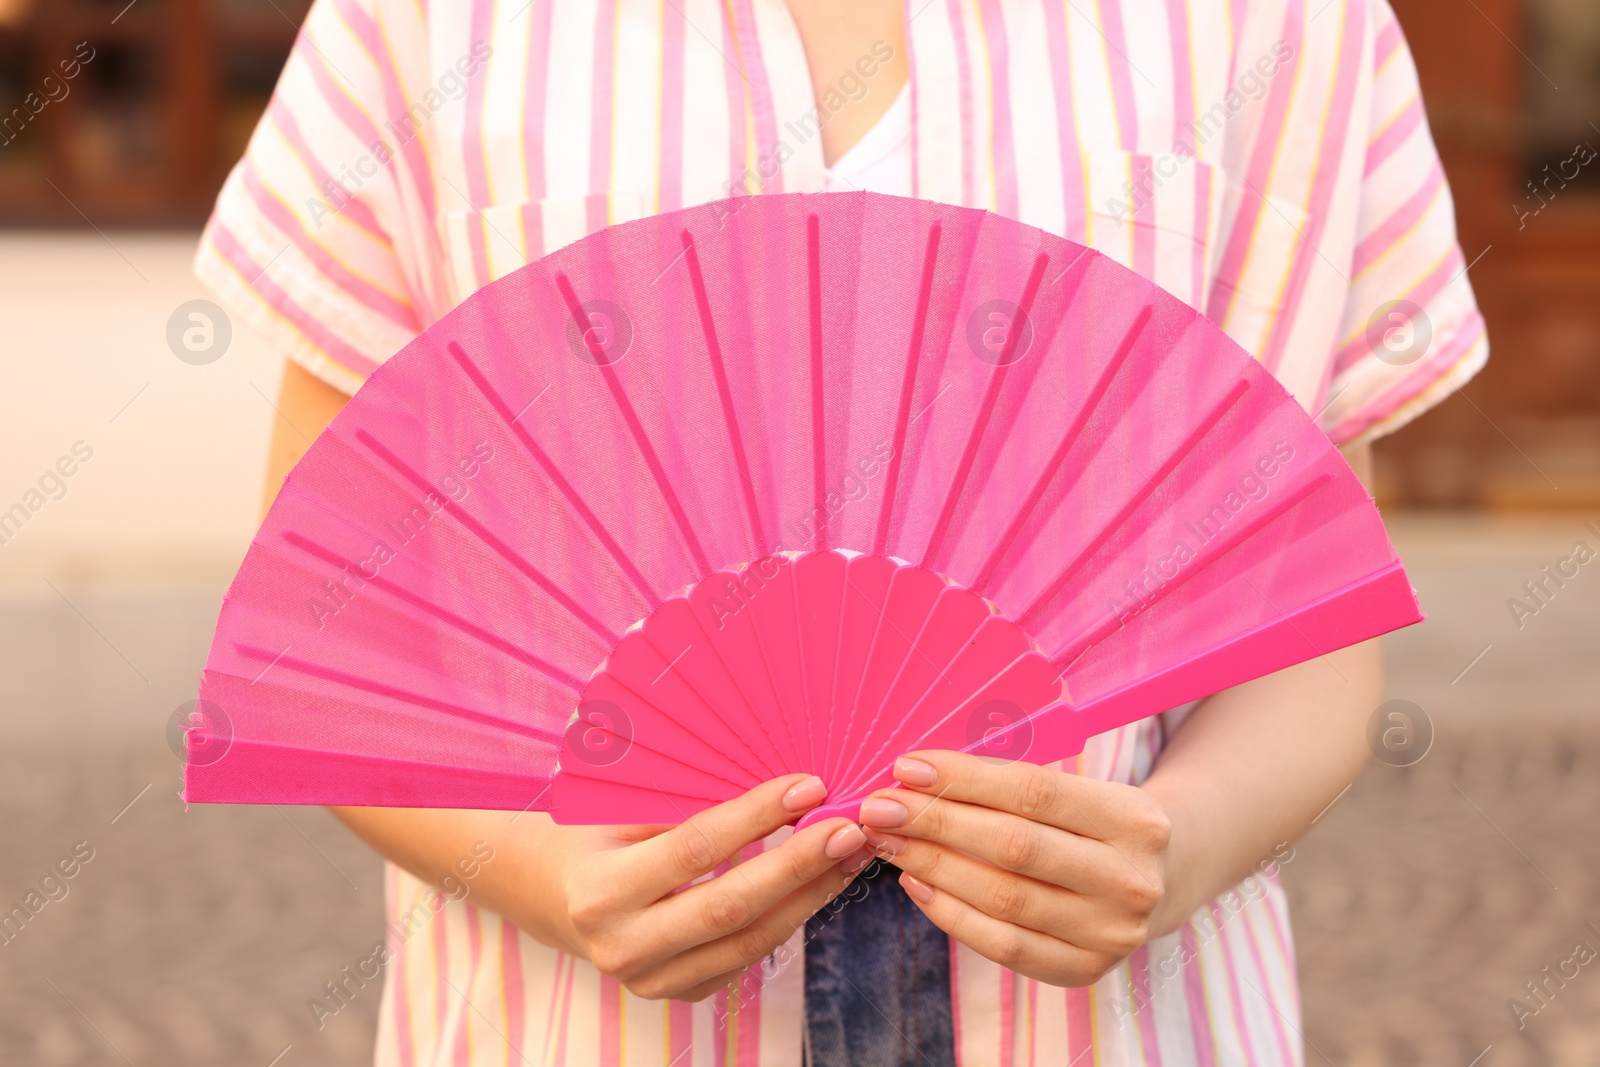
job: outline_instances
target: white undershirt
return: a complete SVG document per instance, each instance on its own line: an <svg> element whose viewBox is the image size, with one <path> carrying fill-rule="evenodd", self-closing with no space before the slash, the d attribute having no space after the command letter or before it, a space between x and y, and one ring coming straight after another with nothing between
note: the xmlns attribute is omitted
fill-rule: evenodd
<svg viewBox="0 0 1600 1067"><path fill-rule="evenodd" d="M824 171L824 191L859 190L908 197L913 193L912 129L909 85L902 88L890 107L856 144Z"/></svg>

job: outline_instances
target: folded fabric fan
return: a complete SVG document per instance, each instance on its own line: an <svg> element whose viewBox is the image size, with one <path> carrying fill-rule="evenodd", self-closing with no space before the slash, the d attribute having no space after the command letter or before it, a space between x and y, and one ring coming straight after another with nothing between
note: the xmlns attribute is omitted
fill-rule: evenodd
<svg viewBox="0 0 1600 1067"><path fill-rule="evenodd" d="M1076 754L1093 735L1422 618L1371 500L1324 434L1270 375L1199 313L1099 253L987 212L854 192L760 196L708 205L605 229L482 289L380 368L291 473L227 595L188 732L188 800L546 809L560 822L671 823L785 772L816 771L831 788L826 814L850 814L905 750L949 747L1045 763Z"/></svg>

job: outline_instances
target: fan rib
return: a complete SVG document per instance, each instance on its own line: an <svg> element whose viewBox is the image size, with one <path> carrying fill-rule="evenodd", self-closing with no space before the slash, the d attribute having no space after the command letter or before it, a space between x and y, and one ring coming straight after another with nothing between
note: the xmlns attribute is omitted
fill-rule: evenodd
<svg viewBox="0 0 1600 1067"><path fill-rule="evenodd" d="M443 507L476 536L532 581L598 636L607 647L614 645L620 637L580 606L574 599L468 513L456 502L437 493L425 479L364 429L358 429L355 437L424 493L441 499Z"/></svg>
<svg viewBox="0 0 1600 1067"><path fill-rule="evenodd" d="M825 401L823 385L824 358L820 255L820 220L815 212L808 214L806 226L808 268L808 300L812 389L811 406L814 500L814 515L826 515L826 494ZM812 547L825 548L825 527L817 531L817 543Z"/></svg>
<svg viewBox="0 0 1600 1067"><path fill-rule="evenodd" d="M710 652L715 658L759 728L778 758L777 763L780 768L785 762L784 753L760 712L760 705L746 689L741 680L741 672L732 668L722 653L722 649L706 630L701 614L697 609L690 613L693 623ZM763 674L767 670L763 662ZM766 676L770 685L770 674Z"/></svg>
<svg viewBox="0 0 1600 1067"><path fill-rule="evenodd" d="M856 698L867 664L871 646L881 622L881 604L887 599L892 572L882 573L882 566L894 567L884 556L870 555L853 558L846 567L841 608L840 636L836 661L833 700L834 713L845 710L843 729L828 775L836 778L837 762L846 757L859 713ZM871 619L872 633L862 638L855 616ZM871 609L871 615L851 609L851 594ZM851 571L858 568L864 573L858 575L872 592L863 589L852 577Z"/></svg>
<svg viewBox="0 0 1600 1067"><path fill-rule="evenodd" d="M1047 587L1030 604L1018 617L1018 624L1028 629L1044 606L1060 592L1094 553L1119 529L1130 515L1147 500L1166 478L1239 400L1249 391L1249 382L1241 377L1168 457L1153 475L1148 477L1139 492L1132 495L1111 519Z"/></svg>
<svg viewBox="0 0 1600 1067"><path fill-rule="evenodd" d="M871 708L871 715L860 731L847 735L845 748L847 753L859 745L864 745L872 736L882 714L884 703L893 690L893 680L898 679L906 659L915 654L925 656L917 643L937 609L942 589L929 598L927 605L917 624L915 636L908 636L889 618L889 608L901 606L905 598L916 597L917 587L906 588L909 583L920 580L919 574L931 574L943 584L943 577L925 569L903 567L896 570L890 581L883 608L877 610L878 618L853 703L858 709L869 682L877 680L874 673L886 627L908 645L891 680ZM852 773L861 753L857 753L846 766L846 774Z"/></svg>
<svg viewBox="0 0 1600 1067"><path fill-rule="evenodd" d="M767 632L762 620L768 617L765 601L758 601L762 594L772 589L774 585L787 584L790 590L790 606L794 605L793 590L793 566L785 556L772 557L779 562L773 579L764 579L765 584L753 593L749 602L750 628L761 664L775 698L777 711L782 720L797 764L801 761L800 738L791 715L793 695L792 686L785 685L772 665L784 659L782 647L773 647L779 640L778 636ZM799 677L799 690L803 696L804 676L802 667Z"/></svg>
<svg viewBox="0 0 1600 1067"><path fill-rule="evenodd" d="M646 744L637 738L637 729L632 737L619 734L608 726L584 718L583 706L589 701L581 699L575 711L574 722L581 721L591 728L603 731L613 737L651 753L657 758L679 765L696 774L710 777L742 792L748 786L704 766L699 766L673 755L662 747ZM634 687L614 675L608 675L610 683L629 694L642 706L653 711L662 718L688 733L691 727L676 720L662 708L648 699ZM563 768L564 772L601 781L610 781L614 779L578 768ZM755 774L729 757L728 761L747 774Z"/></svg>
<svg viewBox="0 0 1600 1067"><path fill-rule="evenodd" d="M1004 558L1012 549L1026 524L1072 453L1077 441L1100 402L1148 326L1153 314L1151 306L1145 305L1100 375L1070 424L1060 443L1008 527L998 540L970 588L981 593L987 590Z"/></svg>
<svg viewBox="0 0 1600 1067"><path fill-rule="evenodd" d="M801 716L806 728L811 768L819 773L828 754L828 746L822 737L831 707L831 678L837 646L837 615L824 610L839 588L830 578L836 572L842 575L845 557L826 549L818 549L800 556L794 563L793 595L799 658Z"/></svg>
<svg viewBox="0 0 1600 1067"><path fill-rule="evenodd" d="M447 343L447 348L465 373L501 419L533 457L535 461L643 595L652 610L661 599L632 560L524 426L519 424L510 409L479 368L458 343L453 340Z"/></svg>
<svg viewBox="0 0 1600 1067"><path fill-rule="evenodd" d="M895 499L916 382L916 370L923 346L927 320L930 310L933 285L942 225L936 220L929 229L921 277L894 428L894 445L885 476L883 499L873 543L873 555L885 555L890 523Z"/></svg>
<svg viewBox="0 0 1600 1067"><path fill-rule="evenodd" d="M740 704L729 709L747 716L752 715L748 700L710 640L706 637L694 607L686 597L679 596L667 600L654 618L660 618L674 608L682 610L677 616L688 615L687 624L693 627L693 639L686 637L684 647L675 655L669 657L664 650L658 629L647 619L640 632L644 642L694 696L746 751L758 766L764 770L763 779L782 773L783 761L774 743L770 753L760 753L740 732L739 727L719 710L722 706L715 697L696 685L691 674L679 665L698 639L713 659ZM770 744L772 738L763 731Z"/></svg>
<svg viewBox="0 0 1600 1067"><path fill-rule="evenodd" d="M531 739L560 746L563 735L511 719L475 710L364 678L298 658L274 653L269 650L235 642L236 651L246 658L381 696L414 706L437 711L487 727L506 730Z"/></svg>
<svg viewBox="0 0 1600 1067"><path fill-rule="evenodd" d="M577 692L581 691L584 684L581 680L449 610L413 593L379 574L368 578L355 563L294 531L284 530L281 535L289 544L332 565L354 570L364 583L375 586L420 609L428 612L471 637L507 654Z"/></svg>
<svg viewBox="0 0 1600 1067"><path fill-rule="evenodd" d="M745 753L754 764L754 768L747 766L727 751L722 754L748 773L759 778L769 777L772 770L739 734L739 729L722 716L713 701L709 700L676 665L675 661L668 658L648 635L641 630L641 638L646 646L667 664L664 671L670 671L714 719L728 731L729 735L743 747ZM637 688L613 674L619 685L637 694ZM642 701L652 707L661 708L656 704L640 696Z"/></svg>
<svg viewBox="0 0 1600 1067"><path fill-rule="evenodd" d="M955 661L955 656L941 668L928 659L921 646L924 637L937 614L941 598L936 596L914 638L910 639L910 647L896 670L874 712L859 743L865 745L872 736L888 697L893 694L913 655L920 656L936 669L935 677L929 686L913 705L913 710L945 678ZM862 747L845 767L844 777L848 780L853 775L860 773L860 765L865 752ZM879 752L886 745L886 741L879 746Z"/></svg>
<svg viewBox="0 0 1600 1067"><path fill-rule="evenodd" d="M709 575L713 569L666 474L665 470L632 403L610 363L603 363L596 359L596 363L619 410L660 492L699 568L701 577ZM581 336L586 336L583 329L585 314L571 283L563 272L556 272L555 283L574 321L579 327ZM585 344L595 356L605 355L603 351L596 351L591 341L585 339Z"/></svg>
<svg viewBox="0 0 1600 1067"><path fill-rule="evenodd" d="M980 685L974 685L969 695L936 721L928 724L917 737L904 739L902 751L912 751L921 746L923 742L962 711L969 708L988 693L994 684L1035 653L1028 650L1021 653L994 672L992 676ZM873 755L864 761L859 758L852 763L850 784L838 793L849 796L871 781L878 759L882 758L889 744L886 740ZM907 721L913 720L917 712L957 662L955 658L941 670L939 676L908 712Z"/></svg>
<svg viewBox="0 0 1600 1067"><path fill-rule="evenodd" d="M924 566L933 566L943 542L948 533L961 497L971 485L970 478L977 456L1010 367L1011 356L1023 332L1019 324L1026 322L1049 261L1049 255L1041 252L1036 257L1020 298L1016 317L989 377L979 410L968 431L968 437L958 464L953 472L945 500L930 537L923 559Z"/></svg>
<svg viewBox="0 0 1600 1067"><path fill-rule="evenodd" d="M863 714L860 704L860 697L870 672L879 637L887 620L883 609L874 603L857 588L857 593L873 609L875 616L871 640L866 644L866 652L861 662L861 667L850 701L850 712L839 757L849 761L843 765L846 772L854 761L850 753L852 746L860 741L857 729L857 722ZM893 581L898 575L898 570L891 577L885 591L884 602L885 606L894 589ZM861 728L870 732L871 725L868 721Z"/></svg>
<svg viewBox="0 0 1600 1067"><path fill-rule="evenodd" d="M809 713L810 672L806 650L805 620L802 611L798 568L795 568L790 587L792 615L795 621L795 640L798 682L797 689L802 726L805 732L807 755L810 761L808 769L814 773L819 764L817 756L815 732L810 729L811 717Z"/></svg>
<svg viewBox="0 0 1600 1067"><path fill-rule="evenodd" d="M1134 614L1141 614L1191 580L1310 497L1332 482L1332 475L1325 472L1307 482L1249 523L1241 524L1225 538L1221 538L1221 545L1181 571L1177 576L1161 585L1156 592L1142 599ZM1052 658L1052 663L1064 673L1087 651L1127 622L1124 615L1113 614L1110 619L1087 633L1069 641L1057 655Z"/></svg>
<svg viewBox="0 0 1600 1067"><path fill-rule="evenodd" d="M183 797L190 802L405 807L453 807L512 811L532 809L551 789L552 777L481 768L467 768L425 760L344 752L235 738L229 746L226 762L185 767Z"/></svg>
<svg viewBox="0 0 1600 1067"><path fill-rule="evenodd" d="M685 228L682 237L693 294L701 322L711 367L733 452L749 522L756 544L756 559L766 558L771 551L763 527L753 479L746 454L709 300L692 235Z"/></svg>
<svg viewBox="0 0 1600 1067"><path fill-rule="evenodd" d="M1279 616L1225 638L1218 645L1155 672L1135 678L1078 706L1063 702L1032 715L1035 731L1035 750L1080 753L1087 738L1187 702L1326 653L1323 643L1340 648L1422 621L1402 565L1397 560L1364 577L1284 612L1276 608ZM1299 646L1309 650L1309 656L1298 652Z"/></svg>
<svg viewBox="0 0 1600 1067"><path fill-rule="evenodd" d="M851 586L848 569L849 563L848 558L840 574L839 608L834 629L834 647L827 691L827 758L825 762L826 774L831 775L835 766L834 726L839 717L837 700L841 666L843 656Z"/></svg>

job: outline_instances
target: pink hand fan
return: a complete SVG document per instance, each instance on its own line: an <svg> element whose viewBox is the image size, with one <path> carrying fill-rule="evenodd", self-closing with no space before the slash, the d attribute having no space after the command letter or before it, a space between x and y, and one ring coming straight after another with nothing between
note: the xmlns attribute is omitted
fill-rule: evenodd
<svg viewBox="0 0 1600 1067"><path fill-rule="evenodd" d="M831 789L826 814L851 814L905 750L946 747L1046 762L1077 754L1089 736L1421 619L1373 504L1333 446L1273 378L1199 313L1099 253L984 211L855 193L748 197L624 224L590 236L481 290L378 370L289 476L226 598L188 732L188 800L545 809L561 822L670 823L786 772L818 772Z"/></svg>

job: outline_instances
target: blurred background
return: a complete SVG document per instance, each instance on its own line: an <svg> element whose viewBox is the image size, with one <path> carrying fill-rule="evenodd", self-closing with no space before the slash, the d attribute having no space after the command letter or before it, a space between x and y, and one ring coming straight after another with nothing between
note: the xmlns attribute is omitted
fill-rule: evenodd
<svg viewBox="0 0 1600 1067"><path fill-rule="evenodd" d="M0 511L25 502L26 524L0 532L0 908L18 905L60 861L76 857L75 873L19 933L0 932L0 1064L352 1065L370 1061L377 984L319 1029L306 1002L381 935L379 863L319 809L185 809L163 725L192 693L223 591L254 529L281 361L241 330L219 360L199 366L176 359L165 338L176 309L202 295L188 262L213 196L261 113L307 6L303 0L0 0ZM1410 744L1383 754L1317 824L1283 869L1295 908L1309 1062L1345 1065L1594 1065L1600 1056L1600 854L1592 819L1600 806L1600 562L1600 428L1600 6L1592 0L1397 0L1456 201L1462 243L1494 347L1488 370L1435 411L1378 445L1380 502L1431 620L1390 640L1390 703L1373 713L1410 726ZM48 73L62 86L35 112Z"/></svg>

